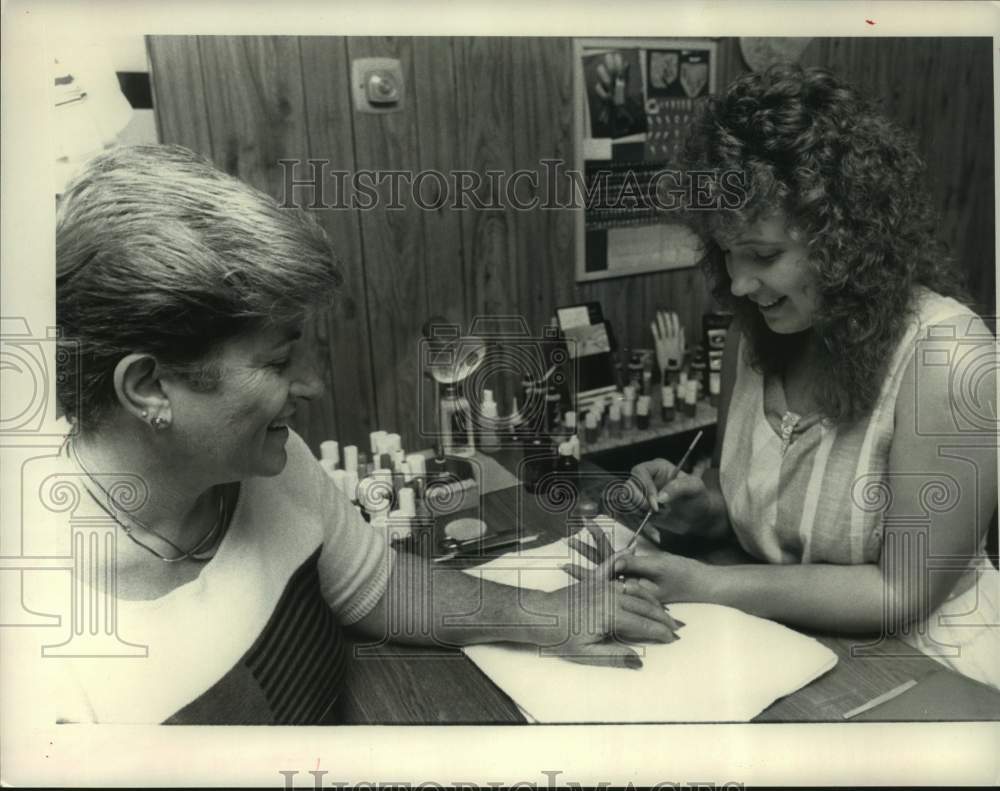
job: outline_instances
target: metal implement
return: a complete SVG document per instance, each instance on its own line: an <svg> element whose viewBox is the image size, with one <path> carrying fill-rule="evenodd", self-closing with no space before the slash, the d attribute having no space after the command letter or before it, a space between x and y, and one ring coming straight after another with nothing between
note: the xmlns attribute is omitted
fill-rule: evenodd
<svg viewBox="0 0 1000 791"><path fill-rule="evenodd" d="M434 558L434 562L448 560L457 557L471 557L476 556L468 550L478 550L477 554L499 549L535 542L539 537L538 533L527 536L519 537L512 531L507 531L488 538L479 538L462 541L447 539L441 542L441 547L446 550L447 554Z"/></svg>

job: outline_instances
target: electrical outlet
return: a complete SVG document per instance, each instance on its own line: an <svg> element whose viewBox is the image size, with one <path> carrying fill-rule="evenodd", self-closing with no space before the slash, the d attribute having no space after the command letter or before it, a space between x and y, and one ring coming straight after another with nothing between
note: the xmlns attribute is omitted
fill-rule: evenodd
<svg viewBox="0 0 1000 791"><path fill-rule="evenodd" d="M370 113L383 113L394 112L402 110L405 88L400 60L387 58L361 58L352 61L351 75L354 106L356 111Z"/></svg>

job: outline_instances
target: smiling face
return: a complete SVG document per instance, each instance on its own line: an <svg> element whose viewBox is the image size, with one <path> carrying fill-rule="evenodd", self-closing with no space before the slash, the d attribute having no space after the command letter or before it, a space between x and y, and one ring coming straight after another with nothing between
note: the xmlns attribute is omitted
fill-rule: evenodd
<svg viewBox="0 0 1000 791"><path fill-rule="evenodd" d="M734 296L752 301L770 329L775 333L788 334L801 332L812 327L818 302L818 292L815 272L809 262L809 251L801 237L791 232L783 216L774 214L729 236L717 236L715 240L724 253L727 271L731 280L731 292Z"/></svg>
<svg viewBox="0 0 1000 791"><path fill-rule="evenodd" d="M169 395L174 420L170 431L195 466L216 481L231 481L253 476L271 476L281 472L287 460L285 446L289 433L288 424L299 400L315 398L322 393L322 384L300 339L301 328L287 327L265 329L242 335L223 344L213 363L222 371L218 386L210 392L200 392L174 379Z"/></svg>

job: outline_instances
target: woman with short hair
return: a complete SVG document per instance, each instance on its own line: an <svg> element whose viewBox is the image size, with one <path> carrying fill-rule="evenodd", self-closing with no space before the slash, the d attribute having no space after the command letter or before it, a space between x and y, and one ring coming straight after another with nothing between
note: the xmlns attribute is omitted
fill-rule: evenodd
<svg viewBox="0 0 1000 791"><path fill-rule="evenodd" d="M73 721L205 723L315 723L329 721L348 660L339 628L350 624L363 635L420 643L457 645L498 640L540 644L576 661L632 667L642 664L633 649L606 637L671 641L676 624L648 592L608 583L606 570L566 593L523 592L450 570L421 568L422 559L387 546L385 533L367 525L327 477L289 423L300 403L320 396L322 387L301 334L310 312L327 306L340 279L331 245L318 225L304 212L279 208L270 199L179 146L146 146L111 150L90 162L61 197L57 221L57 319L60 329L59 397L72 427L60 461L88 493L80 508L118 526L111 580L89 580L91 594L111 591L116 633L131 645L149 647L145 656L48 659L56 687L54 717ZM34 526L56 545L68 536L64 522Z"/></svg>

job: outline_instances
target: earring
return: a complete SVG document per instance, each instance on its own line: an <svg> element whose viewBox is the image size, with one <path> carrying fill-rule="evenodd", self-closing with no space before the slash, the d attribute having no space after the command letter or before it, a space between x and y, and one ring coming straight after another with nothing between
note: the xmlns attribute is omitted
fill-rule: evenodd
<svg viewBox="0 0 1000 791"><path fill-rule="evenodd" d="M161 430L166 429L169 425L169 421L165 418L161 416L154 416L151 421L151 425L157 430Z"/></svg>

